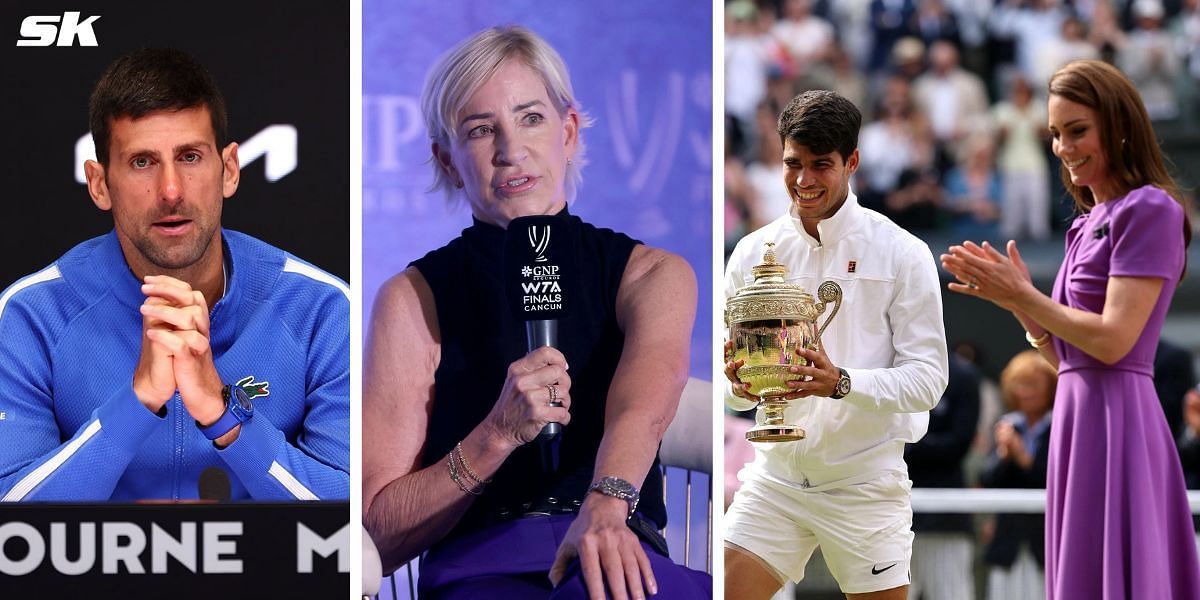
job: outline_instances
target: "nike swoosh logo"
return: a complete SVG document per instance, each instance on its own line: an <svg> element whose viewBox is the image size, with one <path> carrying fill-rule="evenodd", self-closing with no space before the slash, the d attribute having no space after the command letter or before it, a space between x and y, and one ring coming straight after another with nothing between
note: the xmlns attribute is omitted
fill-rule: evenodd
<svg viewBox="0 0 1200 600"><path fill-rule="evenodd" d="M873 575L877 575L892 568L899 563L893 563L888 566L881 569L877 569L877 568L873 566L871 571Z"/></svg>

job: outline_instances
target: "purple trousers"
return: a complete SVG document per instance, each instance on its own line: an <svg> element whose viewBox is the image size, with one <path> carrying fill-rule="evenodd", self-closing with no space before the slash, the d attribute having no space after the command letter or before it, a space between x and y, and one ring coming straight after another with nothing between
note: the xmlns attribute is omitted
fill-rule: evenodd
<svg viewBox="0 0 1200 600"><path fill-rule="evenodd" d="M519 519L495 525L461 537L433 549L421 560L418 595L421 600L451 600L485 598L500 600L550 599L557 600L584 600L588 597L578 560L573 561L557 589L551 586L548 577L558 547L576 514ZM713 598L711 575L679 566L642 541L642 546L650 561L659 589L654 600Z"/></svg>

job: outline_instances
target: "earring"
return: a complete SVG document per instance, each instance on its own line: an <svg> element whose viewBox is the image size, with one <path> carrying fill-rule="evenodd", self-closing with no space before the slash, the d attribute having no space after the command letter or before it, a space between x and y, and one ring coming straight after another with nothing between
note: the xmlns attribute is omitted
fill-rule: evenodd
<svg viewBox="0 0 1200 600"><path fill-rule="evenodd" d="M572 166L573 162L571 158L568 158L566 163L568 167L571 166Z"/></svg>

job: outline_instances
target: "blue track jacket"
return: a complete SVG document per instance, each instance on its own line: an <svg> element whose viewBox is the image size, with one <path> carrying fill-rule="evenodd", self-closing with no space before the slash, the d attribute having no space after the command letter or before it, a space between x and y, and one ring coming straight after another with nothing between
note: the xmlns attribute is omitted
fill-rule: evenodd
<svg viewBox="0 0 1200 600"><path fill-rule="evenodd" d="M215 465L229 475L232 499L279 501L349 499L349 290L342 281L265 243L235 231L222 230L228 270L226 295L212 307L210 341L216 367L224 383L241 385L253 399L254 415L231 445L220 451L202 435L177 394L166 404L165 418L153 414L140 403L132 389L133 373L140 355L142 328L140 283L127 266L115 233L88 240L69 251L54 264L15 283L0 296L0 501L112 501L196 499L200 472Z"/></svg>

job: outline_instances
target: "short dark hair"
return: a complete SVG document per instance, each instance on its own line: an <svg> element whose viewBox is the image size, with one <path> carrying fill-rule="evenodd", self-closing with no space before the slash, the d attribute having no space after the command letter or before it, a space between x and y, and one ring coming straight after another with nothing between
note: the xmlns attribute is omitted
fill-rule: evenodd
<svg viewBox="0 0 1200 600"><path fill-rule="evenodd" d="M91 95L89 105L89 122L99 162L107 167L111 140L111 121L120 117L140 118L154 111L187 109L205 106L209 111L217 149L223 147L227 132L227 118L224 100L214 80L207 70L188 54L174 49L157 48L136 50L120 57L110 64L100 78Z"/></svg>
<svg viewBox="0 0 1200 600"><path fill-rule="evenodd" d="M824 90L813 90L802 93L791 100L780 115L778 122L778 132L782 145L789 139L805 147L814 154L821 155L837 150L844 161L856 150L862 119L861 112L853 103L835 92Z"/></svg>

